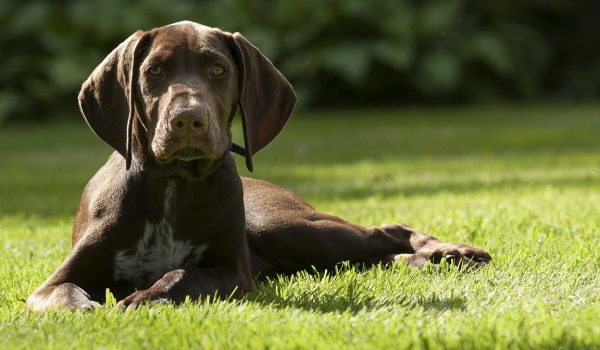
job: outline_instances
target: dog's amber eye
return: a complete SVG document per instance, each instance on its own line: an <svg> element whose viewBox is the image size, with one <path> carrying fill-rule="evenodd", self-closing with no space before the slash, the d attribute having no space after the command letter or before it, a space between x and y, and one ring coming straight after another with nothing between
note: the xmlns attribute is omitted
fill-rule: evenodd
<svg viewBox="0 0 600 350"><path fill-rule="evenodd" d="M148 68L149 75L150 74L156 76L162 75L164 71L163 70L159 65L154 65Z"/></svg>
<svg viewBox="0 0 600 350"><path fill-rule="evenodd" d="M224 74L225 72L225 68L219 65L214 65L212 68L211 73L215 76L220 76Z"/></svg>

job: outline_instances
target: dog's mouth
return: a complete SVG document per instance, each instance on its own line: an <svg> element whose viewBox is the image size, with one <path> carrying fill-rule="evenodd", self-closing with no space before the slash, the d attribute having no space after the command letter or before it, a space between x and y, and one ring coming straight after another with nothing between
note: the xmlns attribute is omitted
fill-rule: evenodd
<svg viewBox="0 0 600 350"><path fill-rule="evenodd" d="M155 161L147 163L146 167L155 169L151 172L153 178L162 178L181 179L191 181L205 178L223 164L225 157L214 157L201 149L187 146L176 151L168 155L160 156L155 156Z"/></svg>
<svg viewBox="0 0 600 350"><path fill-rule="evenodd" d="M158 163L163 164L167 164L177 160L178 161L188 162L208 158L200 149L191 147L185 147L176 151L168 156L163 158L159 157L157 159Z"/></svg>

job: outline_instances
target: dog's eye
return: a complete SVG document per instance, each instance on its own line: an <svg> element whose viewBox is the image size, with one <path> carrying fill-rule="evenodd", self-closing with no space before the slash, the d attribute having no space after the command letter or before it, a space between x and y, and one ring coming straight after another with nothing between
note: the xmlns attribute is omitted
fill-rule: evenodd
<svg viewBox="0 0 600 350"><path fill-rule="evenodd" d="M212 75L216 76L220 76L224 74L225 73L225 69L223 66L219 65L214 65L211 70Z"/></svg>
<svg viewBox="0 0 600 350"><path fill-rule="evenodd" d="M147 70L150 75L157 76L161 75L165 72L164 71L161 66L158 65L154 65L150 67Z"/></svg>

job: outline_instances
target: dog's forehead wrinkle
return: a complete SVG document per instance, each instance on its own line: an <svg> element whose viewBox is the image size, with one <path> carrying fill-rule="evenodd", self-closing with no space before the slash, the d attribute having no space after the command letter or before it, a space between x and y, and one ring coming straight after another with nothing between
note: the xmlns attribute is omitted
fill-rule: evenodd
<svg viewBox="0 0 600 350"><path fill-rule="evenodd" d="M161 43L152 48L147 57L147 60L167 60L171 58L174 54L173 45L168 44L164 43Z"/></svg>
<svg viewBox="0 0 600 350"><path fill-rule="evenodd" d="M205 42L189 43L159 43L153 48L149 52L145 61L146 64L151 64L156 62L163 63L175 61L177 57L193 62L199 61L208 63L208 62L217 60L222 61L227 61L230 55L228 51L217 45L219 44L209 41Z"/></svg>

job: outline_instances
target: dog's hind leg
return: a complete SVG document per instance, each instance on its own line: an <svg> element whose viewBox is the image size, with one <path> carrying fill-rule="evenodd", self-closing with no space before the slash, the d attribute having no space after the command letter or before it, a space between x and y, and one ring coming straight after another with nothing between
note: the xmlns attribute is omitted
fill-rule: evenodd
<svg viewBox="0 0 600 350"><path fill-rule="evenodd" d="M314 267L318 269L331 267L342 261L369 264L392 262L404 262L412 266L422 266L428 261L435 263L445 259L470 266L483 265L491 260L490 254L481 249L462 244L445 243L432 236L403 225L383 225L369 228L350 223L338 217L317 212L301 198L289 191L259 180L244 179L244 186L248 241L253 257L253 272L284 271L291 272Z"/></svg>

